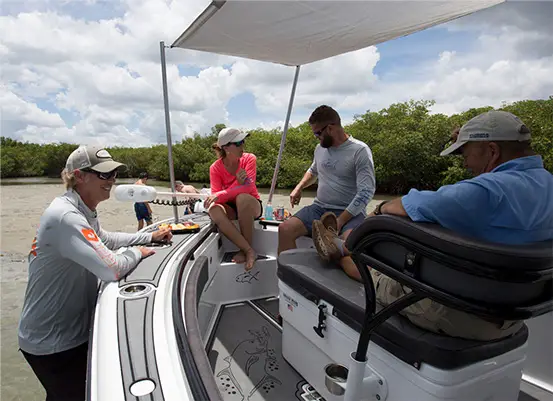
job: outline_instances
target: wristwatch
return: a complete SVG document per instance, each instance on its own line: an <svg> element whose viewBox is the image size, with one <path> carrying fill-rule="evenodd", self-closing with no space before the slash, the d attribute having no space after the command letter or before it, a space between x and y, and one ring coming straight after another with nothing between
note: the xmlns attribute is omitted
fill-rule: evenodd
<svg viewBox="0 0 553 401"><path fill-rule="evenodd" d="M382 211L381 210L382 206L388 202L387 200L386 200L377 205L377 206L374 211L373 210L374 215L382 215Z"/></svg>

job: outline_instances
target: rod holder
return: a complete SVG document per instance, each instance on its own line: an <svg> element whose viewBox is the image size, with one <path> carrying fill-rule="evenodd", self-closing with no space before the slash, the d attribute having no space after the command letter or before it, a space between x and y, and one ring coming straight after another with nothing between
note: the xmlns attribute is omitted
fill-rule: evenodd
<svg viewBox="0 0 553 401"><path fill-rule="evenodd" d="M333 395L340 396L345 393L345 383L347 382L348 374L348 368L342 365L338 364L329 364L324 367L325 377L325 385L328 391Z"/></svg>
<svg viewBox="0 0 553 401"><path fill-rule="evenodd" d="M385 401L388 393L386 381L371 368L366 366L366 361L362 362L355 360L355 351L350 356L350 363L349 368L339 364L332 364L326 365L324 369L325 375L325 385L327 389L332 395L339 396L344 396L344 401L355 401L368 400Z"/></svg>

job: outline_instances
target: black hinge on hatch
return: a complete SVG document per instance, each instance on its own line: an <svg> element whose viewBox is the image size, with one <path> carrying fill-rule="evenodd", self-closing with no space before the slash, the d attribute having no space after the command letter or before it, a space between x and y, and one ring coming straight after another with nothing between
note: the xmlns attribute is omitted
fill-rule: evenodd
<svg viewBox="0 0 553 401"><path fill-rule="evenodd" d="M326 319L326 312L327 306L323 304L322 304L318 306L319 311L318 320L318 326L313 326L314 331L322 338L324 338L323 330L327 329L326 328L326 324L324 323Z"/></svg>

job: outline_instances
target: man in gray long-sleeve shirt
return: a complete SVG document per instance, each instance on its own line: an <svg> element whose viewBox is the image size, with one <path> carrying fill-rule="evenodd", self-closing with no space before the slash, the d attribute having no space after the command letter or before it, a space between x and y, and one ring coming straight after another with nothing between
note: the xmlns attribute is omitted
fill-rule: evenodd
<svg viewBox="0 0 553 401"><path fill-rule="evenodd" d="M299 236L312 235L313 222L318 219L326 226L340 234L344 239L366 218L366 207L375 194L375 177L372 153L369 147L363 142L353 138L346 133L341 125L341 120L338 114L333 108L323 105L315 109L309 119L310 126L319 143L315 149L313 163L289 197L292 208L300 202L302 190L318 180L317 195L313 204L303 208L291 218L279 226L279 253L296 247L295 241ZM341 265L353 263L349 256L341 260Z"/></svg>
<svg viewBox="0 0 553 401"><path fill-rule="evenodd" d="M105 149L92 146L81 146L69 156L62 176L67 192L53 200L41 217L39 227L29 254L29 277L18 332L20 350L47 392L47 400L85 400L85 390L88 342L91 319L95 304L99 279L105 281L118 281L135 268L141 259L155 253L151 249L140 247L129 248L120 253L112 252L122 247L170 240L171 234L168 229L147 233L128 234L107 232L102 229L97 218L96 206L101 202L108 199L117 175L117 169L124 165L114 161Z"/></svg>

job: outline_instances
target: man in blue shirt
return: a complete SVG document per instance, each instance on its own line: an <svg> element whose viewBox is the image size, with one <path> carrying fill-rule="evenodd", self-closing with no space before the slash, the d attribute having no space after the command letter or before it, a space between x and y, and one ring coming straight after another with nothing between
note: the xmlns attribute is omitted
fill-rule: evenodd
<svg viewBox="0 0 553 401"><path fill-rule="evenodd" d="M490 111L473 118L462 127L456 137L456 142L441 153L441 155L462 154L465 167L474 174L474 178L442 187L435 191L420 191L413 189L403 197L381 203L370 215L388 214L410 217L413 221L436 223L460 234L492 242L510 244L522 244L553 239L553 175L544 168L542 157L533 152L530 145L530 131L519 118L510 113L502 111ZM448 308L427 299L413 305L402 312L415 324L431 331L470 339L489 340L509 335L520 328L521 322L491 322L463 312ZM313 238L320 256L326 260L337 259L349 254L342 241L318 221L313 224ZM404 295L408 289L371 268L379 303L386 305ZM361 281L357 268L345 272L351 277Z"/></svg>

